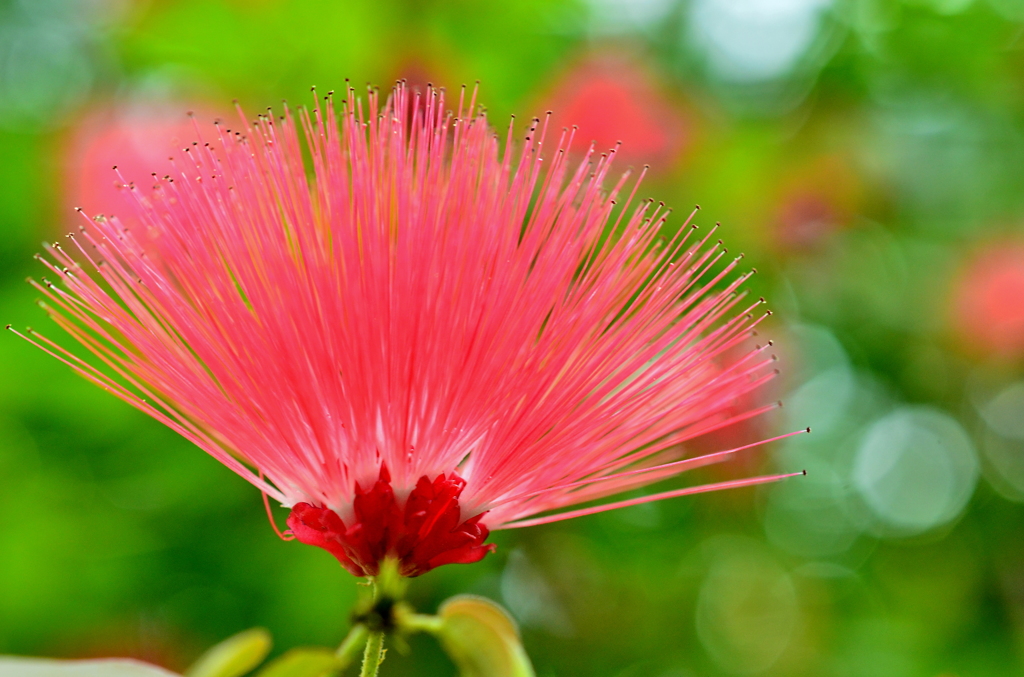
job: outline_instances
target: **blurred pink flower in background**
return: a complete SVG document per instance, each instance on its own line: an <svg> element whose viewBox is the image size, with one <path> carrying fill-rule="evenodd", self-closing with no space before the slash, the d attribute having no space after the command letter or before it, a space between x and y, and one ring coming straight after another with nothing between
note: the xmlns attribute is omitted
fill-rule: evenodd
<svg viewBox="0 0 1024 677"><path fill-rule="evenodd" d="M692 122L684 115L680 106L659 83L651 69L639 58L615 52L599 52L586 55L572 63L554 81L540 105L553 111L552 122L555 129L573 125L579 126L570 149L576 153L584 153L593 141L598 153L607 151L620 141L624 144L619 153L619 160L627 164L650 164L654 171L669 171L689 146Z"/></svg>
<svg viewBox="0 0 1024 677"><path fill-rule="evenodd" d="M337 125L333 102L279 121L269 114L231 130L204 128L204 139L180 153L173 174L152 190L121 190L138 198L128 218L102 218L72 240L90 265L79 265L57 244L44 262L60 284L37 283L52 318L103 362L96 368L34 331L25 338L71 365L77 372L182 434L291 511L287 523L297 540L327 549L354 575L376 575L384 558L397 559L402 575L416 576L442 564L476 562L494 548L484 543L490 530L535 525L665 498L779 480L790 475L759 476L566 510L734 457L764 439L697 456L687 442L777 408L743 399L774 377L769 346L749 346L761 302L745 299L739 258L728 257L713 230L682 226L667 242L658 238L668 214L651 200L632 205L634 186L610 173L614 153L571 161L561 149L543 153L541 138L559 140L557 130L531 129L524 145L502 144L464 90L452 119L436 89L421 103L401 85L383 105L374 93L362 104L348 90ZM135 153L134 138L146 123L126 131L119 125L99 137ZM160 120L150 132L181 131ZM138 154L140 167L161 156ZM100 141L86 147L108 152Z"/></svg>
<svg viewBox="0 0 1024 677"><path fill-rule="evenodd" d="M155 184L153 173L160 177L182 171L170 158L180 159L184 147L196 140L196 125L188 115L191 110L197 121L205 127L216 118L213 106L192 102L141 99L97 104L73 126L63 147L62 174L64 178L67 214L79 207L88 215L113 214L126 221L133 219L134 201L113 169L115 165L124 179L146 189ZM69 219L61 219L62 224L67 224Z"/></svg>
<svg viewBox="0 0 1024 677"><path fill-rule="evenodd" d="M969 258L955 278L950 310L951 322L955 332L970 349L988 355L1005 359L1016 359L1024 356L1024 242L1017 240L1002 240L987 244Z"/></svg>

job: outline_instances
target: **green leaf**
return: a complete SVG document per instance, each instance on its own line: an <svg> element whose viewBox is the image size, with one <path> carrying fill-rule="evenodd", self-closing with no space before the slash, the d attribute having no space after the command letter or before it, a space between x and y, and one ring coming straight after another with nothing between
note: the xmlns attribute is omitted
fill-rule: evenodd
<svg viewBox="0 0 1024 677"><path fill-rule="evenodd" d="M240 677L249 672L262 662L269 652L272 644L269 632L262 628L254 628L234 635L207 650L185 673L185 677Z"/></svg>
<svg viewBox="0 0 1024 677"><path fill-rule="evenodd" d="M461 595L447 600L440 608L438 614L442 622L438 634L441 644L458 667L462 677L535 677L532 665L522 645L516 624L503 608L491 601L480 597Z"/></svg>
<svg viewBox="0 0 1024 677"><path fill-rule="evenodd" d="M130 659L59 660L53 659L0 656L0 677L179 677L173 673L156 666Z"/></svg>
<svg viewBox="0 0 1024 677"><path fill-rule="evenodd" d="M340 667L340 662L334 651L324 648L296 648L289 651L273 661L265 667L258 673L258 677L316 677L333 672Z"/></svg>

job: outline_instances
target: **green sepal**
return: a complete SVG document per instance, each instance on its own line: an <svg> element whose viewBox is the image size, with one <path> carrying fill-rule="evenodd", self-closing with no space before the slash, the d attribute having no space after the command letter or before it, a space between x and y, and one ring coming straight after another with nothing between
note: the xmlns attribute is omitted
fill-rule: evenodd
<svg viewBox="0 0 1024 677"><path fill-rule="evenodd" d="M186 670L185 677L240 677L254 669L265 659L271 648L272 643L270 633L264 628L254 628L239 633L219 643L208 650Z"/></svg>
<svg viewBox="0 0 1024 677"><path fill-rule="evenodd" d="M334 651L324 648L296 648L287 652L270 663L257 673L257 677L320 677L324 675L334 674L344 666Z"/></svg>
<svg viewBox="0 0 1024 677"><path fill-rule="evenodd" d="M522 644L516 624L502 607L485 598L461 594L448 600L439 608L438 617L441 621L436 632L443 647L459 669L461 677L534 677L534 670Z"/></svg>

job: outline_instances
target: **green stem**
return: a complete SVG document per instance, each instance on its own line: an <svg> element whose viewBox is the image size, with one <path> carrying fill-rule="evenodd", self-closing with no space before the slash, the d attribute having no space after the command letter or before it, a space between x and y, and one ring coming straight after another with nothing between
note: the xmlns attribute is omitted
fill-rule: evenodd
<svg viewBox="0 0 1024 677"><path fill-rule="evenodd" d="M384 633L381 631L370 632L366 643L360 677L375 677L378 675L379 667L383 659L383 651Z"/></svg>
<svg viewBox="0 0 1024 677"><path fill-rule="evenodd" d="M341 672L345 670L350 664L354 662L360 651L366 642L368 633L367 628L361 623L352 627L348 634L336 651L335 654L338 660L336 671Z"/></svg>
<svg viewBox="0 0 1024 677"><path fill-rule="evenodd" d="M410 632L425 632L433 634L439 633L444 623L440 617L414 613L409 609L400 609L401 613L396 613L396 623L403 631Z"/></svg>

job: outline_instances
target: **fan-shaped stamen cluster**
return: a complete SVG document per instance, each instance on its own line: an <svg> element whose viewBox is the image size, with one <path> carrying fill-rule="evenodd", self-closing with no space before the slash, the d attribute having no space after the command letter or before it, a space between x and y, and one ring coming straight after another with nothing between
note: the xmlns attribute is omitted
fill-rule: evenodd
<svg viewBox="0 0 1024 677"><path fill-rule="evenodd" d="M578 512L537 516L657 481L694 467L723 460L736 450L687 459L684 442L760 414L775 405L734 413L735 404L774 375L767 347L742 350L763 316L745 299L737 264L710 232L698 238L689 222L662 240L668 213L650 200L631 207L636 189L623 196L629 173L609 182L613 151L570 162L571 130L562 130L550 155L543 152L549 130L535 119L523 144L514 143L512 125L502 145L464 90L455 115L445 112L442 92L413 95L400 84L385 104L372 91L365 109L350 90L336 114L333 96L309 112L262 117L184 149L177 174L156 180L151 192L131 185L138 207L126 218L96 218L75 238L75 257L54 244L43 261L60 283L37 283L52 319L100 359L95 365L34 332L27 338L96 383L179 432L283 505L295 508L289 523L298 538L330 549L353 573L372 573L383 555L406 560L410 575L447 561L472 561L484 555L487 530L562 519ZM774 476L660 494L638 500L779 479ZM440 503L417 504L434 484ZM442 515L425 530L422 514Z"/></svg>

